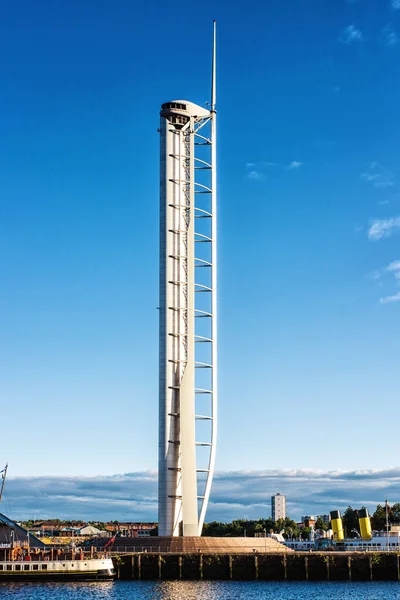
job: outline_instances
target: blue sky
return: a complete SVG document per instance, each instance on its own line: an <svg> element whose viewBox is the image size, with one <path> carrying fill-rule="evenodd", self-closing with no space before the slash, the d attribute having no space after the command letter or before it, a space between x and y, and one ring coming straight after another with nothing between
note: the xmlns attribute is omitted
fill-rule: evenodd
<svg viewBox="0 0 400 600"><path fill-rule="evenodd" d="M202 8L185 6L184 14L171 4L159 2L37 1L16 0L3 6L0 27L0 401L2 409L2 459L10 461L10 476L104 476L157 469L158 285L158 113L161 102L182 97L203 105L209 98L212 18L218 20L218 48L220 399L217 468L221 472L274 469L385 469L398 464L397 435L389 427L398 421L400 338L400 165L398 147L400 120L400 3L396 0L312 0L247 4L204 1Z"/></svg>

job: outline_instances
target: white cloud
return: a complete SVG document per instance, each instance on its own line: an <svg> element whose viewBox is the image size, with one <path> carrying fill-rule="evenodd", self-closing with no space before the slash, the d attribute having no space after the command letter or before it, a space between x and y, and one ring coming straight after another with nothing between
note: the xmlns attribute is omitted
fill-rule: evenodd
<svg viewBox="0 0 400 600"><path fill-rule="evenodd" d="M271 161L261 161L257 162L248 162L245 164L247 171L247 178L255 180L264 180L267 176L266 172L271 169L295 168L299 167L303 164L294 160L287 168L283 166Z"/></svg>
<svg viewBox="0 0 400 600"><path fill-rule="evenodd" d="M399 41L399 39L396 32L394 31L388 31L386 35L386 43L388 46L392 46L396 45Z"/></svg>
<svg viewBox="0 0 400 600"><path fill-rule="evenodd" d="M389 296L380 298L380 303L382 304L386 304L391 303L400 302L400 292L397 292L396 294Z"/></svg>
<svg viewBox="0 0 400 600"><path fill-rule="evenodd" d="M380 37L380 41L387 46L394 46L399 42L399 38L396 32L391 25L386 25L381 31Z"/></svg>
<svg viewBox="0 0 400 600"><path fill-rule="evenodd" d="M381 279L381 277L387 273L393 274L396 279L400 279L400 260L392 261L388 266L369 273L368 277L374 281Z"/></svg>
<svg viewBox="0 0 400 600"><path fill-rule="evenodd" d="M368 278L372 281L379 281L381 278L381 274L382 274L380 270L376 270L378 271L374 271L368 274Z"/></svg>
<svg viewBox="0 0 400 600"><path fill-rule="evenodd" d="M344 29L340 35L339 40L343 43L348 44L360 42L364 41L364 37L360 29L357 29L354 25L350 25Z"/></svg>
<svg viewBox="0 0 400 600"><path fill-rule="evenodd" d="M396 260L391 262L388 266L377 270L369 274L368 276L371 281L375 281L378 285L383 286L383 277L389 273L389 274L393 275L397 283L400 283L400 260ZM385 304L392 303L400 301L400 292L389 296L381 297L379 301L381 304Z"/></svg>
<svg viewBox="0 0 400 600"><path fill-rule="evenodd" d="M260 161L258 162L247 162L245 166L248 168L253 169L257 167L260 168L268 168L277 166L275 162L267 161Z"/></svg>
<svg viewBox="0 0 400 600"><path fill-rule="evenodd" d="M300 168L303 164L302 162L293 160L290 164L289 164L287 168L290 169L295 169Z"/></svg>
<svg viewBox="0 0 400 600"><path fill-rule="evenodd" d="M392 218L378 220L374 220L371 225L368 232L368 238L372 241L376 241L391 236L394 230L400 229L400 217L390 217Z"/></svg>
<svg viewBox="0 0 400 600"><path fill-rule="evenodd" d="M387 271L391 272L395 271L396 272L400 271L400 260L398 260L390 263L386 269Z"/></svg>
<svg viewBox="0 0 400 600"><path fill-rule="evenodd" d="M400 281L400 260L396 261L394 261L391 263L389 265L385 270L393 274L396 280Z"/></svg>
<svg viewBox="0 0 400 600"><path fill-rule="evenodd" d="M230 521L236 518L255 519L270 516L270 495L280 489L287 497L287 511L292 518L299 519L302 514L324 514L334 509L343 510L349 505L358 508L364 505L373 513L377 503L383 504L386 496L393 501L400 498L400 467L389 469L353 471L327 471L312 469L300 469L217 472L214 479L206 520ZM157 520L157 473L153 471L130 473L121 475L92 477L27 477L11 478L7 480L5 500L13 507L10 517L19 520L30 518L49 518L94 520L153 521Z"/></svg>
<svg viewBox="0 0 400 600"><path fill-rule="evenodd" d="M372 162L369 167L368 170L360 175L361 179L371 183L377 188L384 188L393 186L395 182L395 177L392 171L377 162Z"/></svg>
<svg viewBox="0 0 400 600"><path fill-rule="evenodd" d="M260 180L264 178L264 175L261 173L255 170L252 170L247 174L248 178L255 180Z"/></svg>

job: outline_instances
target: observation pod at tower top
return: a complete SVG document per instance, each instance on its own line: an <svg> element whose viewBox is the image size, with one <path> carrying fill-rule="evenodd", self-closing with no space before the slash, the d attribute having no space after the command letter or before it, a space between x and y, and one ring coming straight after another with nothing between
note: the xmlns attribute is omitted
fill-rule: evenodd
<svg viewBox="0 0 400 600"><path fill-rule="evenodd" d="M214 471L217 425L216 418L217 396L217 363L216 194L216 115L213 105L210 110L184 100L173 100L162 105L160 116L160 279L159 420L159 536L201 536Z"/></svg>

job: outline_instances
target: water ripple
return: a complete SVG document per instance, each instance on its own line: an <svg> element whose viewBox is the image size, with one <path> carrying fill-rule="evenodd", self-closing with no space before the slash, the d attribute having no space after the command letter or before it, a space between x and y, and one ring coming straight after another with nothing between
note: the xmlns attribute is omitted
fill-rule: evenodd
<svg viewBox="0 0 400 600"><path fill-rule="evenodd" d="M218 581L165 581L161 582L147 581L115 582L55 583L4 583L0 584L0 600L10 600L160 600L400 600L400 584L386 582L364 583L250 582Z"/></svg>

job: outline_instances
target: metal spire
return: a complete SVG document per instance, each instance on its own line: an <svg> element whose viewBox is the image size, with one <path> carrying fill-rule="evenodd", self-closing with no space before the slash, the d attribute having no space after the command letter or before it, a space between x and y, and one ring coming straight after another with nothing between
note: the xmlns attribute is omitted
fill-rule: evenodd
<svg viewBox="0 0 400 600"><path fill-rule="evenodd" d="M213 37L212 60L212 75L211 96L211 112L215 112L216 98L216 19L213 22Z"/></svg>
<svg viewBox="0 0 400 600"><path fill-rule="evenodd" d="M0 471L1 478L2 480L0 488L0 501L1 501L3 494L6 477L7 476L8 462L5 467L2 471Z"/></svg>

